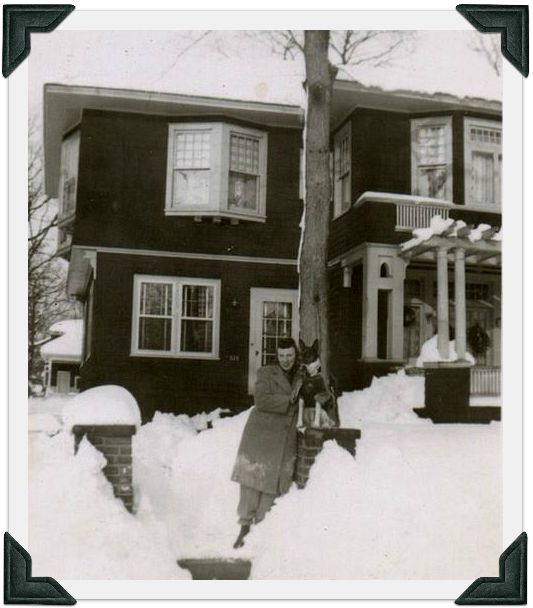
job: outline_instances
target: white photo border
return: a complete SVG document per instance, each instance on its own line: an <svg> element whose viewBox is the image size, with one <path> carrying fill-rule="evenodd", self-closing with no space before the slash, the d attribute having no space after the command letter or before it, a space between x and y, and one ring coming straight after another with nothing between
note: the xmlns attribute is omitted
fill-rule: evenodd
<svg viewBox="0 0 533 608"><path fill-rule="evenodd" d="M504 218L505 244L503 248L503 388L502 403L503 471L503 551L522 531L523 512L522 507L522 329L522 147L523 135L522 76L504 59L503 66L503 149L504 161L502 214ZM9 265L9 396L9 532L24 546L28 546L27 422L26 403L26 344L19 338L26 331L27 317L26 239L27 220L25 200L27 195L28 65L25 61L9 78ZM463 592L472 580L433 581L131 581L58 580L76 599L327 599L454 599ZM280 29L290 27L301 29L342 29L352 18L359 29L470 30L471 26L455 11L360 11L310 12L288 11L279 12L203 11L92 11L76 10L57 30ZM500 555L494 555L495 565Z"/></svg>

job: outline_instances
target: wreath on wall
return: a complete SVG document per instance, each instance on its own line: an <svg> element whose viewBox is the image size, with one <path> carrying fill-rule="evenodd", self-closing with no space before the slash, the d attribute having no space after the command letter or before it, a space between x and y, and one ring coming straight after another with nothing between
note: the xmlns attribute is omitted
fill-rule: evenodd
<svg viewBox="0 0 533 608"><path fill-rule="evenodd" d="M467 340L471 353L476 357L485 355L491 344L491 341L485 329L477 322L467 330Z"/></svg>
<svg viewBox="0 0 533 608"><path fill-rule="evenodd" d="M412 326L416 319L416 312L414 308L409 306L404 306L404 312L403 323L404 327L407 327Z"/></svg>

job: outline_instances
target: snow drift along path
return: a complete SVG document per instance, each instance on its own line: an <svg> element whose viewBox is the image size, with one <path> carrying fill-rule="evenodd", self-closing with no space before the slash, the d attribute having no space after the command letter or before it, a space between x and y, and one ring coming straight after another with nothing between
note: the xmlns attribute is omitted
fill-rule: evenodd
<svg viewBox="0 0 533 608"><path fill-rule="evenodd" d="M44 433L31 433L30 490L30 550L39 574L68 578L179 578L188 575L176 567L177 557L251 557L253 579L461 579L497 575L497 557L501 552L501 472L500 425L436 425L416 417L411 408L423 404L423 379L400 374L378 379L366 390L343 395L340 405L342 423L363 429L355 460L332 442L326 444L313 469L306 490L293 489L277 503L264 522L252 531L244 548L236 552L231 547L238 530L236 516L239 486L230 481L230 474L248 411L233 418L218 419L216 414L210 416L213 428L196 433L207 425L207 416L191 418L158 413L151 423L141 426L133 440L134 480L138 503L137 515L132 517L114 497L102 474L103 457L87 443L75 458L65 432L50 438ZM52 542L59 548L56 557L47 550Z"/></svg>

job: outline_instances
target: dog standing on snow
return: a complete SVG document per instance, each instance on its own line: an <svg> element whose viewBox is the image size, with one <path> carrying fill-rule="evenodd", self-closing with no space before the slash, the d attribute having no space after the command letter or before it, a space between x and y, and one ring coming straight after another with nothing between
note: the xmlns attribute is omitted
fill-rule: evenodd
<svg viewBox="0 0 533 608"><path fill-rule="evenodd" d="M316 339L310 347L306 346L304 342L300 339L300 357L304 374L302 386L299 395L297 428L309 427L320 428L330 428L336 425L333 419L337 418L335 392L332 386L327 385L321 371L321 364L319 354L319 343Z"/></svg>

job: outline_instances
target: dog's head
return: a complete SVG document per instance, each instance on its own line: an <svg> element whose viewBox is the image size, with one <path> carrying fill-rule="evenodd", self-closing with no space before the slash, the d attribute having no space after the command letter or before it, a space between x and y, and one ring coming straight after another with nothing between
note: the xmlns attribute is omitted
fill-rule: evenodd
<svg viewBox="0 0 533 608"><path fill-rule="evenodd" d="M319 354L319 343L316 339L311 346L306 346L304 342L300 339L299 343L300 351L300 360L310 376L315 376L321 371L321 364Z"/></svg>

